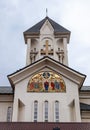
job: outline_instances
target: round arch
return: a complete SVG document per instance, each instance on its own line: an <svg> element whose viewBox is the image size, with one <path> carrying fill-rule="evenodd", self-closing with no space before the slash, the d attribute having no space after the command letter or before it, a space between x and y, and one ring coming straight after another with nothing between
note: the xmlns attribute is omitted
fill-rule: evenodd
<svg viewBox="0 0 90 130"><path fill-rule="evenodd" d="M29 92L66 92L66 86L64 81L62 77L62 76L52 72L41 72L39 73L38 73L32 76L29 81L28 83L27 90Z"/></svg>

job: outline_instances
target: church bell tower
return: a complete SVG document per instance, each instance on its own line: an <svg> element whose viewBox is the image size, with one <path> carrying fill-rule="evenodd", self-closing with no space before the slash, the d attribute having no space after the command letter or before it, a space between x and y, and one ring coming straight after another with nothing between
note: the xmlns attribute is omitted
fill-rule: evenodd
<svg viewBox="0 0 90 130"><path fill-rule="evenodd" d="M69 43L70 35L70 31L69 31L54 21L48 17L46 17L41 21L24 32L24 36L25 42L27 45L27 50L26 61L26 65L28 65L46 56L50 57L55 60L63 64L68 66L68 62L67 47L67 43Z"/></svg>
<svg viewBox="0 0 90 130"><path fill-rule="evenodd" d="M81 121L80 110L79 97L78 93L85 79L85 75L82 74L68 67L68 63L67 44L69 43L70 35L70 31L69 31L48 17L45 17L44 19L26 31L24 33L25 44L27 45L26 66L23 68L9 75L8 77L12 87L15 91L14 95L13 112L12 121L17 122L23 121L26 122L74 122Z"/></svg>

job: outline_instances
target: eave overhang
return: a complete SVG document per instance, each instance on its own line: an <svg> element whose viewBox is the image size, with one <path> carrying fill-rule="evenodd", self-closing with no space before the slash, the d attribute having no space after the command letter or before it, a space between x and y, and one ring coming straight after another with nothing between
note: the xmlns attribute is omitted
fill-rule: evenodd
<svg viewBox="0 0 90 130"><path fill-rule="evenodd" d="M14 88L15 84L26 78L34 73L37 73L41 70L45 68L47 68L51 70L57 72L55 73L60 74L65 77L69 79L73 82L77 84L80 90L80 88L81 88L86 77L86 75L80 73L62 64L55 60L54 60L51 58L47 56L45 56L45 57L35 62L34 63L27 66L12 74L8 75L8 78L10 82L12 87Z"/></svg>

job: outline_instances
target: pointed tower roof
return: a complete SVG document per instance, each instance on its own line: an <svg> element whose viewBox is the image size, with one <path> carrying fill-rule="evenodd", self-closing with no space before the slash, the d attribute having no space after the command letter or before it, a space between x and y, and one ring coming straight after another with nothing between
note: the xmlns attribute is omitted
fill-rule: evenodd
<svg viewBox="0 0 90 130"><path fill-rule="evenodd" d="M46 20L48 20L52 26L54 30L54 32L55 34L60 33L61 34L62 33L66 34L70 34L70 31L65 28L54 21L48 17L45 17L45 18L30 28L23 33L26 34L39 34L40 32L41 27L42 27Z"/></svg>

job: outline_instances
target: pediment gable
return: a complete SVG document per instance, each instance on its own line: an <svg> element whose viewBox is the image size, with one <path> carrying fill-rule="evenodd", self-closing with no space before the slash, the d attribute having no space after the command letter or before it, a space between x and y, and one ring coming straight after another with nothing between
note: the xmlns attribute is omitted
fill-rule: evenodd
<svg viewBox="0 0 90 130"><path fill-rule="evenodd" d="M27 66L12 74L8 75L8 78L13 88L15 85L15 84L23 80L28 77L32 76L34 74L38 73L43 70L46 71L52 71L56 73L61 75L66 78L77 84L79 88L82 86L84 81L86 77L85 75L78 72L58 62L49 57L45 56L47 57L45 57L41 59L36 62L33 62L35 63L28 65L30 66Z"/></svg>
<svg viewBox="0 0 90 130"><path fill-rule="evenodd" d="M40 30L40 34L46 34L44 35L53 34L54 33L54 29L50 23L48 19L47 19L43 25Z"/></svg>
<svg viewBox="0 0 90 130"><path fill-rule="evenodd" d="M66 85L63 78L59 73L59 75L56 73L49 70L45 71L46 70L42 71L36 74L31 77L30 78L30 79L27 86L27 92L64 92L65 94L66 90Z"/></svg>

